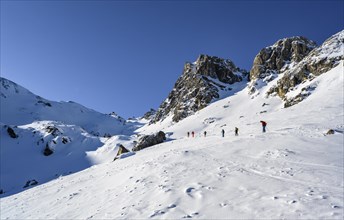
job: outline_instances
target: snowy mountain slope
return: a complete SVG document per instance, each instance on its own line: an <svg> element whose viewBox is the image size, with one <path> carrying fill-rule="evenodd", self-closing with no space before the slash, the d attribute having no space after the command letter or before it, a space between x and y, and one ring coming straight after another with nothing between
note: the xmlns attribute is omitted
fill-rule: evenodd
<svg viewBox="0 0 344 220"><path fill-rule="evenodd" d="M135 121L125 122L122 118L113 113L109 115L100 113L73 102L58 102L50 101L35 95L26 89L4 78L0 78L1 119L0 124L0 169L1 173L0 196L8 196L27 189L26 183L42 184L63 175L80 171L96 164L113 160L117 152L117 143L132 143L132 139L137 137L132 133L142 123ZM9 131L15 132L11 138Z"/></svg>
<svg viewBox="0 0 344 220"><path fill-rule="evenodd" d="M198 89L207 100L208 91L215 91L217 96L209 96L212 101L205 105L201 104L188 115L181 114L177 124L174 115L163 110L164 120L148 125L148 119L131 119L125 123L115 114L107 115L101 114L75 103L52 102L37 96L12 82L1 78L1 112L0 131L1 157L0 218L20 219L27 218L93 218L97 219L118 218L202 218L274 218L343 219L344 179L343 135L344 131L343 74L343 31L330 38L319 47L313 50L313 43L300 43L300 39L292 42L290 51L275 46L277 53L290 56L290 60L282 60L278 74L269 70L272 75L260 77L256 82L254 94L243 78L228 86L220 79L227 74L236 74L231 68L213 72L218 63L215 56L215 64L190 65L192 74L176 84L181 96L174 104L178 112L181 106L191 106L185 95ZM135 153L130 153L113 162L119 143L132 150L139 135L154 133L162 129L170 138L166 142ZM305 95L301 102L286 107L285 99L269 95L283 80L289 83L299 72L307 77L286 88L285 98L289 99ZM268 122L267 133L261 133L260 119ZM196 132L196 138L186 138L186 132ZM206 85L209 90L198 87L199 78ZM209 75L193 77L198 70ZM234 127L239 127L239 136L234 136ZM225 138L220 137L222 128L226 131ZM272 51L269 61L276 57ZM207 131L207 137L203 137L203 131ZM152 117L159 117L159 109L157 113ZM171 100L177 98L171 93ZM43 154L52 152L48 157Z"/></svg>
<svg viewBox="0 0 344 220"><path fill-rule="evenodd" d="M47 100L34 94L13 82L4 78L0 78L0 94L1 108L0 114L1 122L10 125L22 125L31 123L35 121L47 120L54 121L59 121L65 124L73 125L77 125L81 127L91 134L103 136L105 134L120 134L126 131L126 126L123 125L124 121L119 118L114 117L94 111L74 102L56 102Z"/></svg>
<svg viewBox="0 0 344 220"><path fill-rule="evenodd" d="M344 125L343 82L343 60L339 65L313 80L319 84L308 99L289 108L283 108L283 101L277 97L265 97L265 93L269 88L264 86L253 100L248 93L248 89L241 90L229 97L213 103L178 123L160 123L140 128L139 133L150 133L161 129L172 134L174 140L145 149L127 158L97 165L77 173L59 178L17 194L0 199L1 219L49 218L68 219L112 219L116 218L137 219L179 219L183 218L216 219L258 218L273 219L343 219L344 184L343 137ZM260 119L268 122L267 133L261 133ZM193 138L186 138L186 131L195 131L197 135ZM239 127L239 136L234 136L234 126ZM330 128L335 131L333 135L324 135ZM227 132L223 139L220 134L222 128ZM204 130L208 131L207 137L201 136Z"/></svg>
<svg viewBox="0 0 344 220"><path fill-rule="evenodd" d="M27 181L34 180L40 184L46 182L59 176L79 171L93 165L92 160L86 156L87 151L94 150L103 145L99 138L90 135L79 127L74 125L66 125L61 123L49 121L39 121L31 124L19 126L14 129L19 138L14 139L8 136L5 126L1 126L1 188L5 191L4 195L13 194L23 190ZM44 149L48 146L54 153L48 157L43 155ZM47 128L53 127L59 130L54 133L50 133Z"/></svg>

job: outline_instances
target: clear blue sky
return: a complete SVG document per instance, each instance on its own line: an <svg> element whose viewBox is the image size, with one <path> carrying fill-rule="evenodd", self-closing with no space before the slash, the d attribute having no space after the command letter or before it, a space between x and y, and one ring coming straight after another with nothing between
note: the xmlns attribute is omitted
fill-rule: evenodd
<svg viewBox="0 0 344 220"><path fill-rule="evenodd" d="M166 97L181 74L185 61L195 61L199 54L203 53L231 59L237 66L249 70L256 54L264 47L271 45L280 38L302 35L320 44L327 38L344 28L343 1L319 0L295 1L142 1L43 1L1 1L1 75L27 88L38 95L56 101L74 101L101 112L106 113L114 111L123 117L140 116L151 107L157 108Z"/></svg>

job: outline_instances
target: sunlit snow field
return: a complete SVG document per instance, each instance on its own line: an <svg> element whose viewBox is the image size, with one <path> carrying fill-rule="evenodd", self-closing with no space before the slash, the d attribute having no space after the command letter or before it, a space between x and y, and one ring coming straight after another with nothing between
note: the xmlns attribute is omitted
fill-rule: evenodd
<svg viewBox="0 0 344 220"><path fill-rule="evenodd" d="M168 120L151 126L145 125L135 132L148 134L161 130L168 134L168 140L164 143L142 150L132 156L112 162L117 152L116 144L121 143L130 149L135 136L115 136L109 139L100 137L99 148L90 148L84 156L75 159L89 162L90 168L68 175L62 175L45 183L18 193L1 197L1 219L111 219L118 218L135 219L139 218L166 219L194 218L205 219L262 218L339 219L343 218L344 181L343 168L343 132L344 128L343 107L343 61L337 67L315 79L318 85L311 95L299 104L285 109L281 100L277 97L267 98L263 95L268 88L262 88L259 95L251 97L245 89L229 97L216 102L176 124L172 123ZM268 123L266 133L262 133L260 119ZM188 131L195 131L197 135L193 138L185 136ZM330 128L336 131L334 135L325 135ZM239 136L234 135L234 127L239 127ZM224 139L220 136L222 128L226 131ZM207 137L203 136L203 131L207 131ZM20 158L11 159L19 162Z"/></svg>

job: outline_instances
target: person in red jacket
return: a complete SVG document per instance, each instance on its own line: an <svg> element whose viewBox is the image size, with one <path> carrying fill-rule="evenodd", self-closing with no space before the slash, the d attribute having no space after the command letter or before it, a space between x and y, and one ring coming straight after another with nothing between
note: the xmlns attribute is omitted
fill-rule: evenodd
<svg viewBox="0 0 344 220"><path fill-rule="evenodd" d="M262 123L263 133L267 132L266 131L266 127L267 123L264 121L260 121L261 125Z"/></svg>

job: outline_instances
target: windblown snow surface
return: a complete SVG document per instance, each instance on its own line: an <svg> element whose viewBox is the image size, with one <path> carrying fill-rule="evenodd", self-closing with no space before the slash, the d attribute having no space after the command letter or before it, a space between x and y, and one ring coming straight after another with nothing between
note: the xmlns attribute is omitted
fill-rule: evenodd
<svg viewBox="0 0 344 220"><path fill-rule="evenodd" d="M1 219L139 219L178 219L187 218L210 219L262 219L343 219L343 195L344 191L343 170L343 132L344 126L343 107L343 61L338 66L313 80L318 85L310 96L300 103L289 108L284 108L281 99L277 97L265 97L265 92L269 87L263 87L258 96L250 97L246 88L227 98L215 102L193 115L175 124L168 119L154 125L145 125L135 132L148 134L160 130L170 134L167 142L142 150L131 156L112 162L112 158L100 155L115 154L113 145L120 142L129 147L134 136L114 136L108 140L103 140L104 144L92 152L101 162L79 172L61 176L46 183L9 196L3 195L1 199ZM267 122L267 132L262 134L260 119ZM187 131L195 131L196 136L192 138L185 137ZM239 136L234 136L234 127L239 127ZM325 135L330 128L336 132L332 135ZM224 139L220 136L222 128L226 131ZM207 137L203 136L203 131L207 131Z"/></svg>

